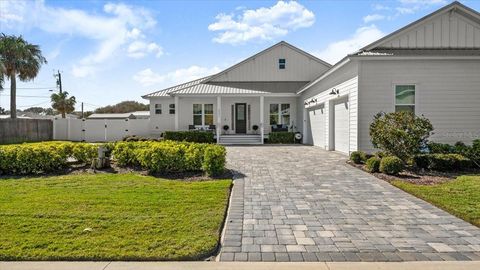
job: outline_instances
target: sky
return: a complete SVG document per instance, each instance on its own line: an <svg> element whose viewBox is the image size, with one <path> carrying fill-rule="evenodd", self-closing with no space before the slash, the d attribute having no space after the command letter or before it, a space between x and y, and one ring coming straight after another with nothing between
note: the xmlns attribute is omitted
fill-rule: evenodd
<svg viewBox="0 0 480 270"><path fill-rule="evenodd" d="M78 110L82 101L86 111L125 100L133 100L149 103L140 96L151 92L218 72L278 42L283 40L332 64L348 54L452 2L448 0L377 0L283 1L193 1L127 1L75 0L71 1L33 0L0 0L0 32L10 35L21 35L30 43L39 45L49 64L42 66L39 76L35 80L27 82L17 82L17 105L20 110L33 106L50 107L49 90L56 90L54 74L58 69L62 74L63 89L76 97ZM0 94L0 106L9 110L9 80ZM480 0L463 0L462 3L478 11L480 7Z"/></svg>

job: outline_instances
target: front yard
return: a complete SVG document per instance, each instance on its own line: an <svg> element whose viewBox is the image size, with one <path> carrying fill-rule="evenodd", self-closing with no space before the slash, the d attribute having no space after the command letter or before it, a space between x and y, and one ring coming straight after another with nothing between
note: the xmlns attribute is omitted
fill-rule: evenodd
<svg viewBox="0 0 480 270"><path fill-rule="evenodd" d="M83 174L32 178L0 179L0 260L186 260L201 259L211 254L217 247L230 192L231 180L200 181L196 182L173 181L135 174Z"/></svg>
<svg viewBox="0 0 480 270"><path fill-rule="evenodd" d="M434 185L419 185L403 181L397 180L390 182L394 185L407 192L427 201L444 210L475 225L480 227L480 175L471 175L469 176L459 176L456 180Z"/></svg>

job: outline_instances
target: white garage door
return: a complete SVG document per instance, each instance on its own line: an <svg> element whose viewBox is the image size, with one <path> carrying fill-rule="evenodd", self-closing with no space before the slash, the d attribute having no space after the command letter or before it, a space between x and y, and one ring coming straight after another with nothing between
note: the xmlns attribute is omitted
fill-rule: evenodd
<svg viewBox="0 0 480 270"><path fill-rule="evenodd" d="M348 99L343 99L334 103L334 147L336 151L347 153L349 152L349 114Z"/></svg>
<svg viewBox="0 0 480 270"><path fill-rule="evenodd" d="M316 107L309 110L309 114L310 126L311 136L310 141L313 145L323 147L325 146L325 110L323 106Z"/></svg>

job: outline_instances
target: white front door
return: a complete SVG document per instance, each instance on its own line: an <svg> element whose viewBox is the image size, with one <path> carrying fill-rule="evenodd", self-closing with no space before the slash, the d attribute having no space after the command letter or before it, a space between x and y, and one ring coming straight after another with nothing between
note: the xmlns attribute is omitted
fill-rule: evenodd
<svg viewBox="0 0 480 270"><path fill-rule="evenodd" d="M309 109L308 114L309 112L310 135L309 142L315 146L324 147L325 147L325 110L323 105L319 106Z"/></svg>
<svg viewBox="0 0 480 270"><path fill-rule="evenodd" d="M334 120L334 134L333 138L334 142L334 150L349 154L349 108L348 99L341 99L341 100L334 102L334 116L333 114Z"/></svg>

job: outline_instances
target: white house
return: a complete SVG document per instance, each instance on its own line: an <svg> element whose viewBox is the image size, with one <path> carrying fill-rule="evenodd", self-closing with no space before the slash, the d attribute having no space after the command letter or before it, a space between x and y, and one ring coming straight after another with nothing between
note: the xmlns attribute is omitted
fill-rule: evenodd
<svg viewBox="0 0 480 270"><path fill-rule="evenodd" d="M435 129L432 140L449 143L460 141L469 143L476 138L480 138L480 13L455 2L347 56L333 66L283 41L217 74L148 94L142 97L150 100L150 126L152 134L168 130L186 130L194 128L215 129L219 143L240 142L262 143L261 138L273 130L290 130L303 132L303 143L346 153L358 150L374 151L369 139L369 126L375 113L409 110L430 119ZM223 131L224 124L229 126L228 132ZM259 132L252 129L255 125L260 127Z"/></svg>

